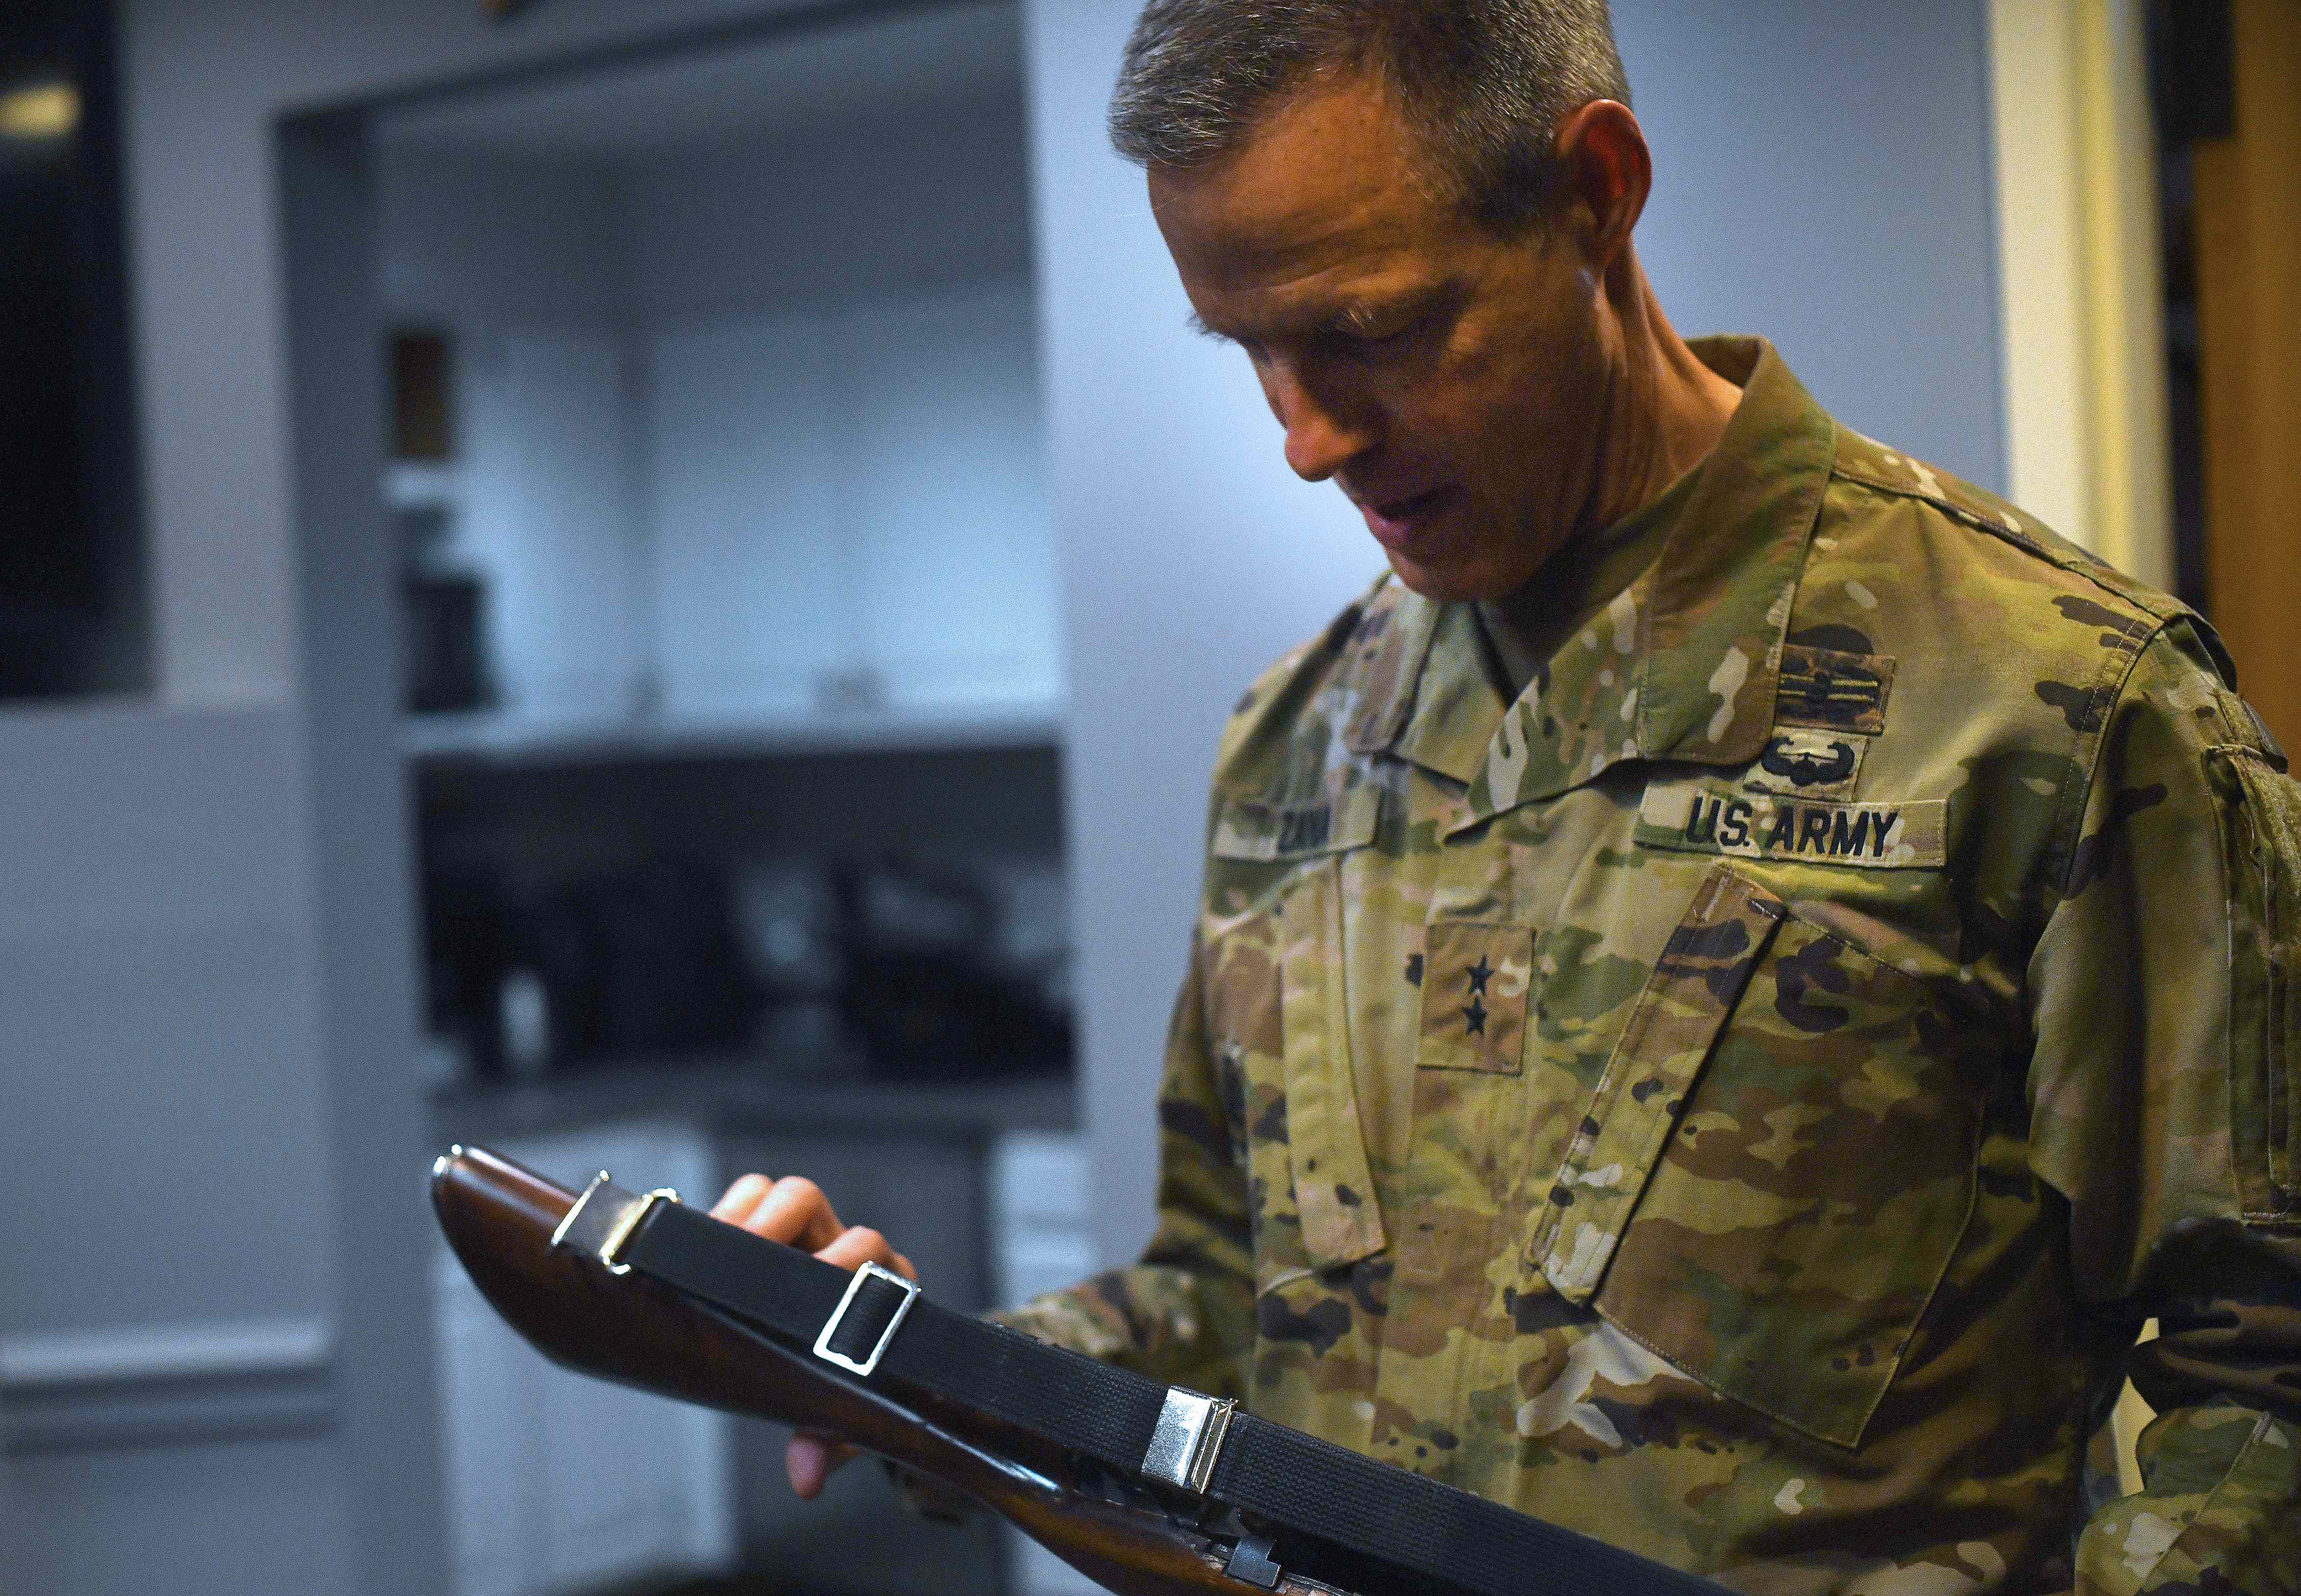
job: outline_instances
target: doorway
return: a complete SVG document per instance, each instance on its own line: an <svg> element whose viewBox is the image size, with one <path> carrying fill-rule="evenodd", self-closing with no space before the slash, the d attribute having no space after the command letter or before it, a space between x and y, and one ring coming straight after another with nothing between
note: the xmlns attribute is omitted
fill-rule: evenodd
<svg viewBox="0 0 2301 1596"><path fill-rule="evenodd" d="M299 116L282 127L297 497L323 900L339 906L327 978L365 1037L332 1065L340 1181L403 1190L409 1105L432 1146L449 1118L614 1085L617 1120L680 1118L694 1082L789 1068L793 1093L868 1053L859 1042L765 1048L760 1008L785 999L731 939L684 932L749 901L734 868L888 836L979 865L966 980L1055 1008L1062 999L1058 653L1042 489L1018 9L1008 0L817 6L674 45L606 53ZM779 1482L780 1443L763 1431L618 1412L615 1433L660 1463L621 1482L553 1465L549 1436L601 1430L551 1406L565 1391L491 1344L458 1361L469 1325L409 1326L406 1278L427 1270L434 1242L396 1209L347 1220L344 1255L379 1262L346 1286L342 1353L352 1443L364 1471L439 1470L441 1441L382 1413L442 1368L450 1580L460 1596L524 1596L618 1579L732 1578L770 1560L780 1589L915 1590L922 1567L953 1592L1003 1590L1008 1544L992 1524L940 1531L899 1510L878 1470L849 1470L838 1501L800 1514ZM655 893L647 945L677 918L680 970L619 964L589 994L629 997L600 1042L549 994L512 1014L505 970L468 1013L446 1003L432 863L492 852L489 867L516 889L506 923L677 855L678 901ZM980 1200L940 1203L954 1259L938 1292L966 1308L988 1288ZM671 1141L631 1142L707 1197L721 1140L697 1115ZM711 1037L649 1031L649 1018L707 1007L682 979L721 960ZM419 1065L398 1052L390 1012L427 987L434 1032ZM986 1137L971 1131L932 1173L974 1191ZM1068 1078L1051 1073L1023 1094L1068 1124ZM969 1053L992 1072L1015 1051L995 1040ZM454 1458L476 1434L492 1464Z"/></svg>

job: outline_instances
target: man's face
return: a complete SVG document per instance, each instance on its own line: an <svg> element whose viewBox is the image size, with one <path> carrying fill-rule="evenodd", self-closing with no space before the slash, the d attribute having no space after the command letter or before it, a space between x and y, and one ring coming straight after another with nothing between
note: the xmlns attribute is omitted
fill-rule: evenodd
<svg viewBox="0 0 2301 1596"><path fill-rule="evenodd" d="M1601 414L1609 397L1602 347L1601 283L1568 232L1546 230L1517 242L1499 239L1425 188L1403 125L1367 80L1348 75L1319 80L1275 109L1242 148L1210 167L1151 171L1152 207L1200 324L1244 348L1285 435L1286 461L1306 480L1334 479L1361 512L1396 572L1415 591L1437 599L1497 598L1521 588L1572 531L1592 489Z"/></svg>

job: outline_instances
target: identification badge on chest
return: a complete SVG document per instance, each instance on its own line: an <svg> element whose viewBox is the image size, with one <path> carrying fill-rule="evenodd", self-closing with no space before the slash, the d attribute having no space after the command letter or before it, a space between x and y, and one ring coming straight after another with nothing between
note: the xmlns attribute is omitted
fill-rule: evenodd
<svg viewBox="0 0 2301 1596"><path fill-rule="evenodd" d="M1640 846L1674 850L1870 869L1939 868L1945 857L1945 805L1941 799L1840 801L1719 781L1657 781L1645 790L1634 835Z"/></svg>

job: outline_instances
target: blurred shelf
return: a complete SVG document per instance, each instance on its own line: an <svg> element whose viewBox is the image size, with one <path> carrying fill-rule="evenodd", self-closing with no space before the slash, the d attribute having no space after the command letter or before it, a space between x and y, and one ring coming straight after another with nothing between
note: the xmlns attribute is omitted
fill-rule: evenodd
<svg viewBox="0 0 2301 1596"><path fill-rule="evenodd" d="M922 752L1052 748L1062 741L1063 710L1056 702L995 707L893 709L846 714L746 718L627 717L557 718L524 717L499 711L415 715L402 719L403 750L418 760L464 759L523 766L721 756L765 756L876 752Z"/></svg>

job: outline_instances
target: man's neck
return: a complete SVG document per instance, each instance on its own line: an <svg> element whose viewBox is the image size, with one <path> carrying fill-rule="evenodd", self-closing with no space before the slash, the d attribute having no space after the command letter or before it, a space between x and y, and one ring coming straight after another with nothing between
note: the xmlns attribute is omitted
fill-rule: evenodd
<svg viewBox="0 0 2301 1596"><path fill-rule="evenodd" d="M1633 252L1626 250L1607 287L1615 314L1612 381L1604 400L1607 409L1585 523L1591 530L1611 525L1651 502L1706 457L1720 439L1742 396L1739 389L1705 366L1670 324Z"/></svg>

